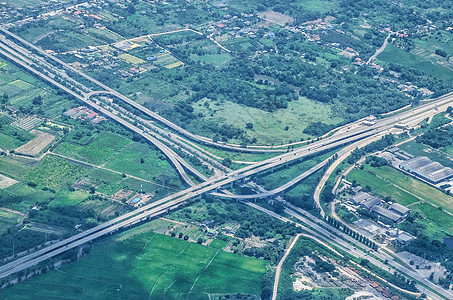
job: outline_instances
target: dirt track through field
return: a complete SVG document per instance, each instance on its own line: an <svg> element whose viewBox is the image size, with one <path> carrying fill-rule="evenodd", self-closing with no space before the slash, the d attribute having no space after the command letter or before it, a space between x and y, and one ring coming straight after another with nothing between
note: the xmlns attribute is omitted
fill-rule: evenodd
<svg viewBox="0 0 453 300"><path fill-rule="evenodd" d="M31 133L37 135L34 139L16 149L16 152L22 154L29 155L33 156L38 154L53 141L55 137L52 135L48 133L36 130L32 130Z"/></svg>

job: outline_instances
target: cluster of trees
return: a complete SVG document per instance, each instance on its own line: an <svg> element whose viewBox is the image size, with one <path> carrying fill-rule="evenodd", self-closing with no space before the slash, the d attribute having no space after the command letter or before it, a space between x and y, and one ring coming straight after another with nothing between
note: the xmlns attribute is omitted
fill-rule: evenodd
<svg viewBox="0 0 453 300"><path fill-rule="evenodd" d="M303 131L303 133L308 134L314 136L320 136L328 132L336 127L336 125L331 125L318 121L316 122L310 123Z"/></svg>
<svg viewBox="0 0 453 300"><path fill-rule="evenodd" d="M107 221L107 218L99 215L93 208L83 208L71 206L49 206L45 203L40 203L41 208L38 210L30 210L29 217L26 221L31 222L38 222L67 228L68 230L72 230L76 224L80 224L86 229L96 226L100 222ZM101 197L97 195L91 195L88 200L95 201L102 201Z"/></svg>
<svg viewBox="0 0 453 300"><path fill-rule="evenodd" d="M387 272L387 271L375 266L367 259L362 259L359 264L376 274L385 279L391 283L403 289L408 290L414 292L420 292L416 286L416 282L395 271L392 273ZM405 298L407 295L407 299L416 299L418 298L408 296L410 295L405 294ZM384 263L387 264L389 260L385 260Z"/></svg>
<svg viewBox="0 0 453 300"><path fill-rule="evenodd" d="M430 146L434 148L439 148L453 145L453 126L447 126L445 127L437 128L433 129L429 129L427 132L422 135L417 137L416 140L418 143L422 143Z"/></svg>
<svg viewBox="0 0 453 300"><path fill-rule="evenodd" d="M444 242L435 239L431 239L422 232L417 236L418 237L402 249L415 254L421 257L426 257L426 259L432 261L436 262L440 262L447 270L451 274L453 271L453 249L448 249ZM447 278L451 281L452 278L450 274Z"/></svg>
<svg viewBox="0 0 453 300"><path fill-rule="evenodd" d="M441 80L427 75L423 72L417 69L412 68L402 65L394 63L390 63L388 67L384 70L383 74L388 76L390 71L396 72L400 75L400 79L409 82L411 82L415 85L428 88L429 90L434 91L433 97L438 97L447 93L451 91L452 80ZM419 97L418 93L413 95L414 96ZM417 91L412 92L416 93Z"/></svg>
<svg viewBox="0 0 453 300"><path fill-rule="evenodd" d="M260 258L267 260L273 265L277 264L280 258L284 251L284 250L280 245L276 245L272 244L271 245L267 245L263 247L254 247L248 248L243 251L243 254L253 257Z"/></svg>
<svg viewBox="0 0 453 300"><path fill-rule="evenodd" d="M304 195L297 196L285 195L285 199L286 199L292 204L302 208L309 211L314 209L314 201L311 195L312 194L302 194ZM314 186L312 191L309 192L314 192Z"/></svg>
<svg viewBox="0 0 453 300"><path fill-rule="evenodd" d="M334 227L341 230L345 233L349 235L360 242L373 249L373 250L377 250L378 249L377 244L368 238L353 230L352 230L345 226L342 226L340 222L333 218L328 216L326 216L326 221Z"/></svg>
<svg viewBox="0 0 453 300"><path fill-rule="evenodd" d="M213 121L203 120L204 115L200 113L195 113L193 108L188 101L179 101L173 108L163 111L162 115L183 127L191 131L201 132L202 134L213 135L213 141L222 141L226 142L231 139L242 139L246 144L250 142L250 140L245 134L244 130L228 124L219 124Z"/></svg>
<svg viewBox="0 0 453 300"><path fill-rule="evenodd" d="M332 272L336 269L334 265L321 259L317 256L316 256L312 259L314 259L315 263L313 267L314 270L319 273Z"/></svg>
<svg viewBox="0 0 453 300"><path fill-rule="evenodd" d="M247 215L251 218L244 219L247 221L243 221L241 226L236 232L235 236L242 238L248 238L252 236L259 236L265 238L273 238L276 234L280 234L285 237L293 236L300 231L299 229L292 224L287 223L283 223L271 217L266 215L265 218L262 214L250 213Z"/></svg>
<svg viewBox="0 0 453 300"><path fill-rule="evenodd" d="M251 84L254 78L247 78L249 82L245 81L233 71L226 69L214 73L210 72L202 76L199 76L197 80L193 81L190 88L196 93L191 96L191 101L197 101L205 97L214 100L227 100L248 106L257 108L271 112L281 108L286 108L289 101L298 99L298 95L286 85L281 85L274 87L267 87L262 89Z"/></svg>
<svg viewBox="0 0 453 300"><path fill-rule="evenodd" d="M384 158L372 155L367 157L365 163L370 165L373 167L381 167L387 165L387 161Z"/></svg>
<svg viewBox="0 0 453 300"><path fill-rule="evenodd" d="M202 198L207 202L202 204L207 207L206 215L200 215L195 212L195 209L189 208L184 209L176 213L181 213L184 217L200 223L207 219L213 221L213 226L220 226L223 224L232 222L242 224L236 232L235 236L241 238L248 238L254 235L266 239L274 238L278 234L286 238L294 236L301 231L294 224L284 223L272 217L251 209L244 205L239 203L229 202L225 202L209 194L203 194Z"/></svg>
<svg viewBox="0 0 453 300"><path fill-rule="evenodd" d="M4 233L0 237L1 241L0 246L0 257L4 258L13 255L13 249L15 254L30 249L46 241L46 237L44 233L30 230L24 230L12 229L10 228ZM51 233L47 238L48 240L52 240L57 238L57 236Z"/></svg>
<svg viewBox="0 0 453 300"><path fill-rule="evenodd" d="M422 14L416 13L413 7L399 6L401 5L389 3L384 0L342 0L339 5L349 11L349 15L342 12L342 14L346 16L346 20L351 17L356 16L373 11L375 15L381 15L390 18L387 23L392 24L392 29L397 30L405 28L411 28L418 25L422 25L426 24L426 20ZM413 1L419 3L422 1Z"/></svg>
<svg viewBox="0 0 453 300"><path fill-rule="evenodd" d="M409 98L398 92L396 86L383 81L379 81L373 78L377 74L375 70L368 68L360 68L357 73L350 73L336 72L321 65L308 64L295 55L289 55L283 56L271 55L266 57L261 56L249 62L233 61L229 68L233 68L245 78L254 74L265 75L287 84L300 88L299 95L313 100L333 104L333 112L345 117L349 120L354 120L365 115L378 114L398 108L411 102Z"/></svg>
<svg viewBox="0 0 453 300"><path fill-rule="evenodd" d="M362 157L368 153L372 153L378 151L380 151L391 145L395 142L395 138L392 134L388 134L379 140L372 143L362 148L358 148L354 150L348 158L347 161L349 164L353 164L359 160Z"/></svg>

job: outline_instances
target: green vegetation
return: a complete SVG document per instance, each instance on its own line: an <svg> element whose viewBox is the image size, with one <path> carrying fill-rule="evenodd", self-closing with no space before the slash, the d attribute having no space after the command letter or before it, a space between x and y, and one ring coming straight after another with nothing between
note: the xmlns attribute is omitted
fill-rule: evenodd
<svg viewBox="0 0 453 300"><path fill-rule="evenodd" d="M352 182L360 185L363 187L369 187L371 192L372 193L381 196L382 198L391 197L392 200L403 205L407 205L412 204L419 201L416 197L410 194L406 191L401 190L390 182L380 178L373 174L367 171L360 169L353 169L348 175L347 179Z"/></svg>
<svg viewBox="0 0 453 300"><path fill-rule="evenodd" d="M83 9L91 18L82 19L70 16L64 19L60 16L16 27L14 31L44 47L58 52L103 43L111 45L101 47L103 51L82 49L76 56L68 53L60 55L63 60L90 65L86 70L101 81L108 81L110 85L193 132L223 140L231 140L238 143L278 144L315 136L338 124L371 114L379 114L422 99L418 93L413 101L398 90L398 84L410 81L433 90L447 90L449 85L445 76L438 82L407 69L399 70L403 82L397 82L389 71L399 69L398 65L388 62L381 73L369 67L352 65L353 60L337 54L347 47L353 48L362 60L366 60L382 43L386 35L382 24L393 24L395 30L417 26L424 17L439 21L446 16L428 17L418 1L412 9L418 12L416 20L406 17L414 14L405 7L383 5L381 0L371 4L343 1L319 1L291 2L284 5L274 1L263 3L254 0L247 4L231 1L222 8L215 3L196 1L188 5L178 2L167 5L158 2L150 4L140 0L122 10L114 4L103 4L103 10ZM281 21L288 21L296 30L290 30L248 15L264 11ZM112 43L119 40L154 33L151 40L138 40L128 50ZM232 51L227 53L205 36L210 37ZM214 29L204 25L211 20L222 21ZM130 70L137 63L142 67L138 75ZM317 43L307 42L307 36L320 38ZM436 47L448 56L447 45ZM243 130L246 123L254 123L254 129ZM318 19L327 24L319 28L314 21ZM318 131L305 130L313 122ZM398 49L405 53L397 43L386 50ZM448 41L448 33L442 32L442 41ZM363 7L373 7L373 14L369 14ZM181 29L188 24L197 31ZM396 10L401 14L402 18L393 18ZM323 131L319 127L316 122L324 122ZM449 70L429 61L434 67ZM45 27L61 30L43 31ZM92 21L105 27L92 26ZM345 7L354 7L351 12Z"/></svg>
<svg viewBox="0 0 453 300"><path fill-rule="evenodd" d="M71 183L88 172L89 168L83 165L72 163L62 158L51 156L47 156L31 171L25 176L24 181L34 183L41 187L46 187L52 190L58 190Z"/></svg>
<svg viewBox="0 0 453 300"><path fill-rule="evenodd" d="M190 56L190 60L191 59L195 61L199 61L203 63L210 64L217 67L224 67L228 65L232 58L229 54L208 54L200 56L194 54Z"/></svg>
<svg viewBox="0 0 453 300"><path fill-rule="evenodd" d="M368 153L372 153L378 151L384 150L387 147L395 143L395 139L394 135L390 134L389 134L376 141L375 141L367 145L362 148L359 148L355 149L347 159L347 162L350 164L357 162L360 158L364 156Z"/></svg>
<svg viewBox="0 0 453 300"><path fill-rule="evenodd" d="M408 222L401 224L401 228L408 230L408 231L417 235L425 235L431 238L436 239L440 239L453 234L452 228L453 224L453 216L449 215L444 211L438 209L427 203L421 203L410 206L414 214L414 218L409 219Z"/></svg>
<svg viewBox="0 0 453 300"><path fill-rule="evenodd" d="M55 148L55 153L61 154L73 158L78 159L91 164L99 165L105 162L118 151L131 142L126 137L110 132L101 132L90 139L88 143L84 143L64 142ZM76 133L74 136L83 136Z"/></svg>
<svg viewBox="0 0 453 300"><path fill-rule="evenodd" d="M152 148L148 144L138 143L131 143L115 154L106 165L107 168L135 176L152 181L157 180L164 185L169 185L173 187L178 187L180 183L179 178L175 170L171 167L163 154Z"/></svg>
<svg viewBox="0 0 453 300"><path fill-rule="evenodd" d="M11 150L16 148L24 144L32 139L34 135L24 130L12 125L9 125L8 121L0 116L0 148L5 149Z"/></svg>
<svg viewBox="0 0 453 300"><path fill-rule="evenodd" d="M194 112L209 116L207 119L213 122L223 122L245 130L245 134L251 139L256 139L261 144L272 145L276 145L299 141L301 138L305 139L309 138L313 135L302 132L310 123L322 121L327 122L331 125L336 125L344 120L339 117L334 117L330 107L328 105L309 100L301 96L299 99L288 103L288 108L284 109L279 109L271 113L263 111L259 109L233 103L229 101L223 102L213 102L206 99L201 100L194 105ZM251 122L253 128L247 130L246 125Z"/></svg>
<svg viewBox="0 0 453 300"><path fill-rule="evenodd" d="M54 195L48 190L39 190L32 188L26 184L20 183L16 183L16 184L0 191L1 206L4 207L20 211L24 213L28 213L31 208L36 204L40 205L44 203L48 203L50 198Z"/></svg>
<svg viewBox="0 0 453 300"><path fill-rule="evenodd" d="M327 249L308 238L300 237L289 255L283 265L279 286L279 290L278 299L343 299L352 294L352 291L348 289L330 288L315 288L310 291L306 291L294 292L293 285L295 271L294 266L299 260L305 256L309 256L316 261L315 268L319 273L323 273L327 271L335 271L336 267L329 263L325 263L320 257L339 259L339 258ZM270 296L272 292L272 282L270 278L268 284L265 284L266 288L263 292Z"/></svg>
<svg viewBox="0 0 453 300"><path fill-rule="evenodd" d="M417 137L416 141L430 146L437 149L443 147L445 147L453 145L453 128L452 126L449 126L445 127L434 129L429 130L421 136Z"/></svg>
<svg viewBox="0 0 453 300"><path fill-rule="evenodd" d="M51 201L50 205L53 206L73 206L82 202L88 198L89 194L85 192L81 191L76 191L70 192L64 191L55 197L55 199Z"/></svg>
<svg viewBox="0 0 453 300"><path fill-rule="evenodd" d="M389 199L393 201L409 207L412 211L411 216L404 222L398 225L403 229L417 236L423 235L433 239L439 239L452 234L453 216L444 211L443 209L449 210L449 203L451 203L451 196L446 195L438 190L418 180L404 174L388 166L380 167L373 167L366 164L364 169L354 169L348 175L347 179L355 184L358 184L370 190L371 193L376 195L383 199ZM431 205L444 205L442 210Z"/></svg>
<svg viewBox="0 0 453 300"><path fill-rule="evenodd" d="M11 106L17 110L16 115L12 117L9 123L5 124L0 116L0 123L3 127L0 131L0 137L3 130L8 130L8 124L18 118L25 117L19 114L32 115L36 114L45 117L53 118L59 115L64 109L69 109L73 102L70 97L59 92L50 87L36 78L25 72L21 69L0 58L0 89L1 93L0 102L0 107L4 112L6 105ZM11 138L15 137L19 134L23 135L25 133L11 132L6 134ZM2 141L7 138L3 136L0 140ZM16 131L19 128L14 127Z"/></svg>
<svg viewBox="0 0 453 300"><path fill-rule="evenodd" d="M0 210L0 234L7 232L10 227L15 226L19 223L23 221L24 217L18 214L11 212L3 210Z"/></svg>
<svg viewBox="0 0 453 300"><path fill-rule="evenodd" d="M410 141L412 142L405 143L399 146L399 148L412 154L416 156L425 156L429 158L434 161L436 161L447 167L453 167L453 163L448 156L448 147L444 148L436 149L424 144L414 141Z"/></svg>
<svg viewBox="0 0 453 300"><path fill-rule="evenodd" d="M450 204L452 200L452 196L447 195L435 188L410 176L404 174L388 166L386 166L379 168L374 168L370 167L369 169L373 171L378 176L389 181L398 186L406 190L423 199L428 202L441 207L446 210L453 212Z"/></svg>
<svg viewBox="0 0 453 300"><path fill-rule="evenodd" d="M288 165L283 165L272 170L267 171L263 172L256 176L255 182L269 190L275 189L280 186L303 173L334 154L335 150L316 157L311 158L307 158L299 162L292 163Z"/></svg>
<svg viewBox="0 0 453 300"><path fill-rule="evenodd" d="M63 3L51 1L43 8L37 0L20 0L2 5L2 19L10 24L13 32L93 77L191 132L221 141L245 145L258 144L275 145L315 138L342 124L370 115L378 115L409 105L418 105L421 100L450 92L453 85L451 15L453 4L449 1L402 0L394 3L386 0L226 1L151 1L137 0L124 4L108 1L38 18L39 14L63 8ZM68 124L59 129L42 128L61 138L50 154L39 160L10 156L0 158L0 172L20 182L0 191L0 206L29 214L22 226L14 227L23 220L9 215L1 216L0 255L11 254L10 245L18 241L16 250L24 250L43 241L42 227L49 226L53 239L71 234L77 224L84 230L132 208L124 203L130 195L142 190L153 195L153 201L181 189L182 183L167 159L140 137L110 120L97 125L60 116L62 112L81 103L7 62L0 60L0 148L11 150L34 138L30 133L12 125L32 117L36 123L58 120ZM276 262L287 242L300 229L254 211L244 205L205 195L199 203L176 212L173 216L187 223L210 220L222 240L213 240L194 223L178 230L186 239L198 238L212 247L205 247L146 232L120 240L107 239L95 245L93 252L86 260L65 267L65 273L53 273L34 279L35 286L16 289L19 296L37 298L67 297L144 298L211 298L206 294L227 292L260 294L259 281L265 262L227 254L221 251L227 244L231 251ZM413 247L434 245L444 263L453 259L435 240L451 233L451 198L426 184L384 165L382 160L370 158L363 169L353 170L347 178L382 197L411 207L413 214L399 226L419 237ZM426 120L414 134L424 133L417 141L403 145L450 166L453 136L449 129L433 129L449 119L439 115L428 125ZM254 180L269 190L281 185L321 160L323 156L254 176ZM320 176L320 171L283 194L289 201L306 209L312 208L311 196ZM288 279L285 298L344 298L350 292L342 289L318 290L305 293L291 293ZM231 160L255 161L275 155L233 154L215 149L226 165L236 168L241 164ZM391 135L353 153L347 162L352 165L360 157L393 144L396 140ZM259 247L244 247L244 241L251 237L277 240ZM308 243L295 249L298 255L327 253ZM365 63L383 43L390 33L390 43L375 61ZM262 205L279 213L284 212L281 202L263 201ZM234 225L235 238L226 238L221 227ZM148 118L117 99L112 101L140 117ZM94 91L97 87L80 76L69 74ZM206 174L211 175L197 160L182 156ZM82 277L91 266L101 266L92 277ZM234 192L251 193L250 187L232 186ZM333 269L331 265L315 259L321 270ZM329 200L331 181L321 196ZM400 286L413 285L394 275ZM58 75L55 79L65 84L66 79Z"/></svg>
<svg viewBox="0 0 453 300"><path fill-rule="evenodd" d="M196 299L209 299L209 294L231 294L242 293L260 295L260 279L265 271L265 261L256 259L243 257L212 248L154 233L149 229L166 228L168 223L153 225L154 221L114 237L95 243L90 254L81 260L64 266L58 271L52 271L38 276L0 292L0 297L5 298L25 299L34 298L47 298L62 295L73 298L117 299L123 297L139 299L147 298Z"/></svg>
<svg viewBox="0 0 453 300"><path fill-rule="evenodd" d="M405 51L390 44L386 47L385 51L381 53L378 57L381 60L390 63L395 63L403 65L420 71L437 78L447 80L453 80L453 72L448 69L412 54Z"/></svg>

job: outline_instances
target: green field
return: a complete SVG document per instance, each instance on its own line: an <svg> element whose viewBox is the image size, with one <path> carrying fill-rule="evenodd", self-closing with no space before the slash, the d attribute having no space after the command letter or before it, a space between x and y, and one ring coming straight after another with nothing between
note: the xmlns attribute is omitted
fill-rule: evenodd
<svg viewBox="0 0 453 300"><path fill-rule="evenodd" d="M396 47L391 44L389 44L384 51L378 57L378 59L385 62L401 64L421 71L427 74L440 79L445 80L449 80L453 79L453 72L448 69L424 59L411 53L407 52Z"/></svg>
<svg viewBox="0 0 453 300"><path fill-rule="evenodd" d="M416 222L427 226L423 233L433 238L438 239L445 238L446 234L453 235L453 217L445 212L438 209L426 203L420 203L410 207L414 213L420 214L423 217Z"/></svg>
<svg viewBox="0 0 453 300"><path fill-rule="evenodd" d="M265 261L236 255L212 248L154 233L146 230L146 226L151 226L155 221L93 245L93 252L87 257L77 262L66 265L57 271L52 271L38 276L0 292L0 299L53 299L63 296L67 299L210 299L209 294L244 293L260 295L260 280L265 271ZM159 226L167 229L168 224L164 223Z"/></svg>
<svg viewBox="0 0 453 300"><path fill-rule="evenodd" d="M130 140L115 133L104 131L95 136L93 140L87 145L80 145L68 142L63 142L56 148L54 152L63 155L97 165L103 163L111 157L115 153L128 144Z"/></svg>
<svg viewBox="0 0 453 300"><path fill-rule="evenodd" d="M448 154L448 155L453 156L453 146L447 146L449 147L445 147L440 150L442 151Z"/></svg>
<svg viewBox="0 0 453 300"><path fill-rule="evenodd" d="M0 210L0 234L2 234L7 231L8 228L16 225L24 219L23 217L17 214L2 210Z"/></svg>
<svg viewBox="0 0 453 300"><path fill-rule="evenodd" d="M106 167L116 171L122 172L148 180L157 180L160 174L165 174L170 178L173 183L178 177L176 171L169 164L162 154L147 144L137 143L130 143L112 157L106 165ZM140 162L142 158L144 162Z"/></svg>
<svg viewBox="0 0 453 300"><path fill-rule="evenodd" d="M137 192L141 190L146 193L155 194L160 187L159 183L157 182L153 184L149 182L140 180L130 177L122 178L122 175L116 173L101 169L93 169L93 171L87 175L87 181L92 184L96 187L96 191L108 195L112 195L121 189L127 189L137 191ZM175 192L179 190L175 188L176 189L169 189L170 192Z"/></svg>
<svg viewBox="0 0 453 300"><path fill-rule="evenodd" d="M453 205L453 197L445 194L438 190L425 183L405 174L398 171L388 166L385 166L380 168L372 168L373 171L379 176L390 181L395 184L419 197L423 198L424 200L433 204L437 206L440 206L446 210L453 212L452 203Z"/></svg>
<svg viewBox="0 0 453 300"><path fill-rule="evenodd" d="M119 57L128 63L136 65L144 63L145 61L132 55L125 53L126 54L121 54Z"/></svg>
<svg viewBox="0 0 453 300"><path fill-rule="evenodd" d="M20 211L27 214L34 205L44 203L48 203L50 198L54 196L50 191L45 191L37 189L32 188L25 184L21 183L16 183L15 185L11 186L0 191L0 206Z"/></svg>
<svg viewBox="0 0 453 300"><path fill-rule="evenodd" d="M358 169L354 169L348 174L347 179L352 182L354 179L357 183L363 187L368 186L370 187L373 194L379 195L383 198L390 196L394 201L403 205L408 205L419 201L416 197L406 192L399 189L390 183L364 170Z"/></svg>
<svg viewBox="0 0 453 300"><path fill-rule="evenodd" d="M3 124L0 128L0 148L11 150L16 148L26 143L32 139L34 135L13 125Z"/></svg>
<svg viewBox="0 0 453 300"><path fill-rule="evenodd" d="M55 90L51 88L43 82L34 77L6 61L0 58L0 94L7 94L7 105L12 105L28 115L36 114L48 118L55 118L74 104L66 95L58 95ZM38 96L42 96L42 104L34 104L32 100ZM0 143L7 141L4 136L0 133ZM47 32L40 26L38 30L42 33ZM11 133L6 135L12 137ZM11 147L15 146L14 143Z"/></svg>
<svg viewBox="0 0 453 300"><path fill-rule="evenodd" d="M218 67L225 67L232 60L232 56L228 54L225 53L221 54L208 54L201 56L196 55L194 54L189 57L195 61L198 61Z"/></svg>
<svg viewBox="0 0 453 300"><path fill-rule="evenodd" d="M27 174L24 179L27 182L33 182L40 186L44 186L50 189L59 190L65 186L72 183L77 179L85 174L89 171L88 167L78 164L70 162L62 158L51 156L47 156L42 159L38 166Z"/></svg>
<svg viewBox="0 0 453 300"><path fill-rule="evenodd" d="M284 109L280 109L271 113L256 108L248 107L235 103L227 101L220 103L203 100L194 105L195 112L200 112L207 116L211 116L211 120L218 123L224 123L233 125L238 128L245 129L247 123L251 122L253 125L253 129L245 131L247 135L258 140L257 144L276 145L298 141L302 138L307 138L311 137L301 132L310 124L317 121L322 121L329 124L339 124L343 119L333 117L331 109L328 105L306 99L301 97L296 101L292 101L288 103L288 108ZM209 107L204 103L209 102ZM284 129L288 126L287 130Z"/></svg>
<svg viewBox="0 0 453 300"><path fill-rule="evenodd" d="M328 12L333 10L333 9L337 8L338 4L335 0L334 1L330 0L331 1L321 0L309 0L301 2L301 6L305 9L311 11L316 11L322 13L328 13Z"/></svg>
<svg viewBox="0 0 453 300"><path fill-rule="evenodd" d="M73 206L82 202L88 198L89 194L85 192L81 191L76 191L70 192L64 191L55 197L55 199L51 201L50 205L53 206Z"/></svg>
<svg viewBox="0 0 453 300"><path fill-rule="evenodd" d="M6 174L8 176L17 179L21 179L30 171L32 167L38 164L37 162L31 159L23 157L15 156L16 157L10 156L4 156L0 158L0 173Z"/></svg>

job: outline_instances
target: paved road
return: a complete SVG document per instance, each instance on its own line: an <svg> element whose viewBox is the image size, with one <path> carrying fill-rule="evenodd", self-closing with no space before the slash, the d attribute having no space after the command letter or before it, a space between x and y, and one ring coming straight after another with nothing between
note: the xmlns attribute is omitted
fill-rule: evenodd
<svg viewBox="0 0 453 300"><path fill-rule="evenodd" d="M391 36L394 33L389 33L385 40L384 41L382 46L378 49L376 51L368 60L366 64L368 64L372 62L373 60L377 58L377 56L383 52L388 44L388 41Z"/></svg>
<svg viewBox="0 0 453 300"><path fill-rule="evenodd" d="M279 215L271 211L252 203L243 201L241 202L259 210L265 213L282 221L287 222L291 222L308 232L307 234L300 234L300 235L314 240L318 243L322 245L340 257L343 257L343 255L329 245L334 245L338 248L350 254L349 248L345 248L329 235L324 235L321 233L308 228L300 223L295 222ZM368 272L373 276L388 284L401 292L409 294L413 296L418 296L421 294L408 291L396 286L377 275L373 273L368 270L364 269ZM275 297L277 292L278 287L277 276L274 282L274 288L273 297ZM436 294L428 291L428 295L434 299L438 299L440 297ZM362 250L358 249L359 253L361 253L362 257L366 257L368 254ZM295 211L293 214L297 214ZM352 256L356 256L353 253ZM358 267L362 267L359 264ZM279 274L276 272L276 276Z"/></svg>
<svg viewBox="0 0 453 300"><path fill-rule="evenodd" d="M97 237L111 232L119 228L148 217L165 209L176 207L187 200L202 193L211 191L224 185L247 177L279 165L301 158L303 156L337 147L346 143L365 138L386 130L392 127L394 123L404 120L412 122L433 114L432 109L438 105L447 105L451 103L451 93L431 103L420 106L412 110L384 120L380 120L376 125L369 128L361 128L347 132L340 138L336 137L327 141L325 140L297 149L292 152L281 155L275 158L269 159L230 173L225 175L225 179L221 180L218 178L210 180L196 186L192 187L190 191L186 190L182 197L176 193L174 198L166 199L169 203L161 202L162 205L153 209L152 212L146 210L152 207L146 207L139 215L135 215L137 211L127 217L121 217L112 223L106 222L89 234L85 232L79 237L74 239L73 242L66 240L58 247L54 247L54 250L47 248L42 256L34 253L35 257L21 258L23 262L14 261L2 274L9 272L15 272L19 269L23 269L55 255ZM15 61L45 79L51 82L55 85L80 99L81 96L55 81L51 78L39 72L16 57L14 57L2 50L1 54ZM121 119L119 122L132 130L136 129L142 130L132 126L127 122ZM91 105L96 104L89 100L83 99ZM109 112L99 106L101 112ZM173 156L172 152L167 152L169 157ZM109 117L113 114L107 114ZM144 135L147 133L140 132Z"/></svg>
<svg viewBox="0 0 453 300"><path fill-rule="evenodd" d="M377 252L353 239L349 236L316 218L305 211L292 205L290 208L285 210L286 213L307 224L317 232L323 234L327 239L331 239L328 242L332 244L341 247L339 248L354 256L369 260L374 265L384 270L390 271L390 266L402 273L413 278L434 290L448 299L453 299L453 293L444 289L430 281L414 269L410 268L410 269L396 262L393 257L384 252ZM434 299L439 299L439 296L437 296L431 292L427 291L425 293L430 293ZM381 260L378 260L367 253L371 253L375 256ZM388 259L388 266L382 262ZM418 289L425 290L421 285ZM356 244L356 247L350 245Z"/></svg>
<svg viewBox="0 0 453 300"><path fill-rule="evenodd" d="M191 191L186 194L186 198L180 199L178 203L174 202L171 204L177 204L191 198L204 192L210 191L223 185L246 177L262 171L299 158L312 153L329 149L357 139L372 135L372 131L367 131L364 133L354 135L348 139L339 141L326 145L318 143L310 145L311 149L307 147L303 147L296 150L295 153L287 153L271 159L244 168L239 171L235 171L229 174L232 178L227 176L226 180L219 183L208 181L207 184L208 185L207 189L196 191ZM65 251L71 247L75 247L84 243L87 239L89 240L101 236L95 231L91 236L89 231L84 233L81 239L75 238L75 242L68 245L66 244L61 245L57 244L53 245L53 250L48 247L45 251L51 251L42 256L39 254L34 253L35 257L33 258L21 258L26 262L14 267L14 271L7 271L11 274L19 269L27 268L31 264L37 263L62 252L61 250ZM105 223L106 229L102 231L101 235L116 229L118 225L113 225L120 220L116 220L112 223ZM68 92L78 97L81 97L79 95L69 90ZM16 261L11 263L16 266L19 262ZM139 216L137 218L146 217L147 212L143 216ZM4 55L8 56L8 54L2 51ZM38 72L39 75L46 76L43 74ZM44 78L48 80L51 78ZM99 109L102 111L105 109Z"/></svg>
<svg viewBox="0 0 453 300"><path fill-rule="evenodd" d="M248 147L245 148L239 145L220 143L222 142L215 142L208 138L196 135L189 132L175 124L139 104L104 84L69 65L57 58L16 35L10 32L1 25L0 29L5 35L10 36L44 56L55 61L67 69L97 85L104 89L104 91L96 91L85 94L88 98L92 95L106 93L114 95L125 102L169 127L179 133L190 138L209 145L235 151L259 153L266 152L281 152L287 150L281 149L255 149Z"/></svg>
<svg viewBox="0 0 453 300"><path fill-rule="evenodd" d="M385 134L383 133L379 135L375 135L352 144L343 149L342 153L338 153L338 157L333 164L329 166L329 167L324 174L317 186L314 193L314 201L316 206L317 206L322 217L325 217L325 213L320 203L320 199L321 193L324 187L331 175L335 170L355 149L364 147L369 144L382 138L382 136Z"/></svg>
<svg viewBox="0 0 453 300"><path fill-rule="evenodd" d="M67 92L103 114L109 117L134 132L139 134L149 141L164 153L175 167L184 181L190 185L194 185L195 184L183 168L183 166L193 174L203 180L207 178L205 177L189 164L182 159L182 158L166 145L155 138L148 133L120 117L114 113L83 97L41 72L30 66L21 60L3 50L0 50L0 54L6 57L32 72L39 76L40 78L44 79ZM14 50L10 49L4 45L0 43L0 47L7 49L14 53Z"/></svg>

